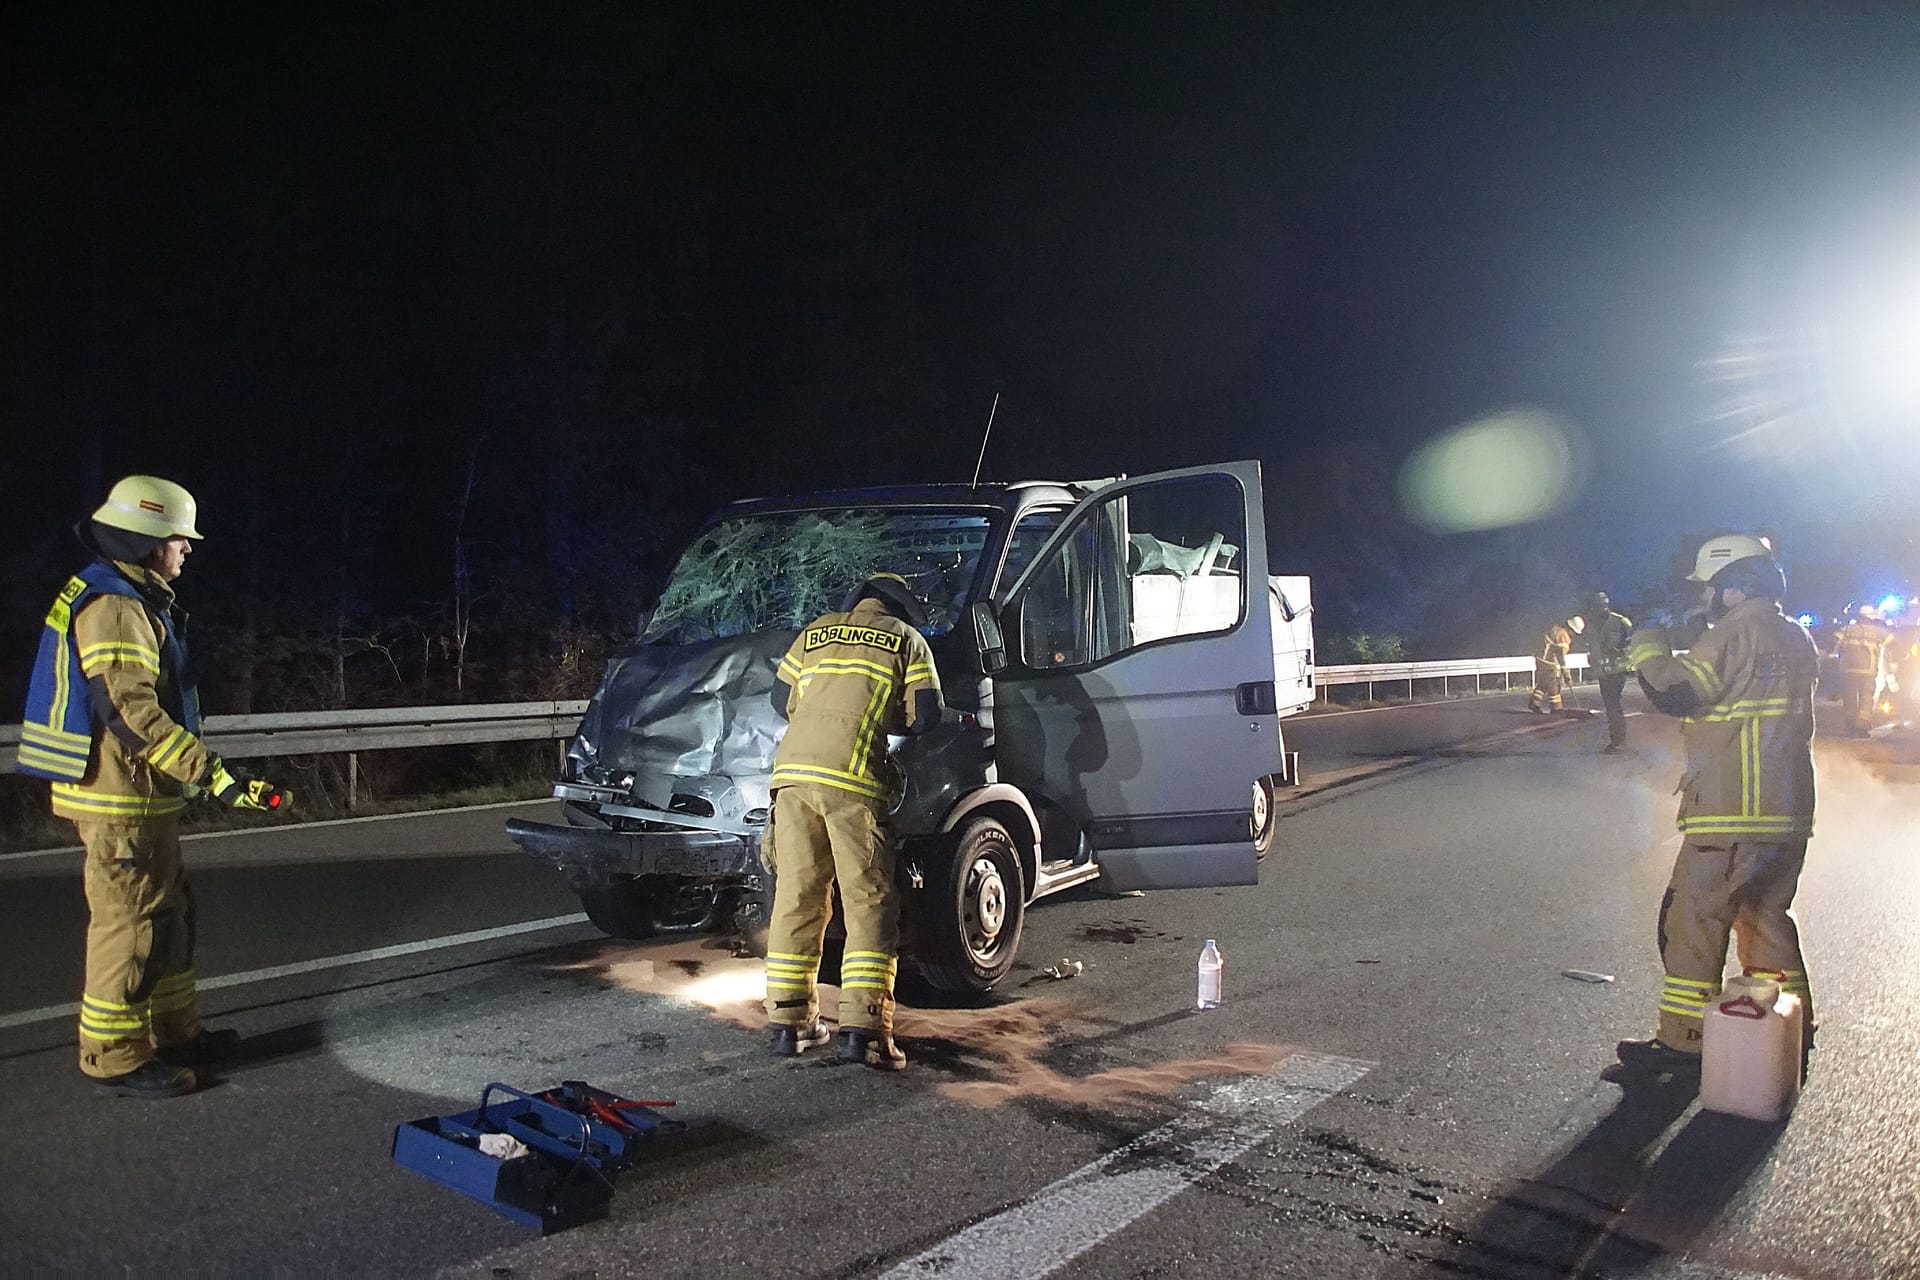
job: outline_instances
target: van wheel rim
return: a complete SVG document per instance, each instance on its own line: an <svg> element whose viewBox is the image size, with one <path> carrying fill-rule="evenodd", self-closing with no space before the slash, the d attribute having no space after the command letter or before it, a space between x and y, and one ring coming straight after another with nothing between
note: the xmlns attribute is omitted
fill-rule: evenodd
<svg viewBox="0 0 1920 1280"><path fill-rule="evenodd" d="M974 859L968 870L964 899L964 928L968 949L976 960L991 961L998 948L1007 913L1006 885L997 862L988 856Z"/></svg>
<svg viewBox="0 0 1920 1280"><path fill-rule="evenodd" d="M1265 832L1270 816L1269 805L1265 788L1257 780L1252 787L1251 832L1256 838Z"/></svg>

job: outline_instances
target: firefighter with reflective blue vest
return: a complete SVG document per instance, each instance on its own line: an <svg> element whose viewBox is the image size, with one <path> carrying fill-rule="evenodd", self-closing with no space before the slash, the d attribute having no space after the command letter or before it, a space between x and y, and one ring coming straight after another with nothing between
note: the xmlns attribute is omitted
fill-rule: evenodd
<svg viewBox="0 0 1920 1280"><path fill-rule="evenodd" d="M899 799L900 779L888 755L888 735L925 733L944 713L940 685L926 640L924 607L901 576L881 572L855 588L841 612L827 614L803 629L778 664L773 706L790 722L772 763L773 821L766 853L776 881L768 942L766 1004L773 1053L788 1057L827 1043L831 1035L819 1014L816 986L832 891L837 880L847 937L840 973L840 1059L882 1069L901 1070L908 1060L893 1042L893 988L897 970L899 907L889 815Z"/></svg>
<svg viewBox="0 0 1920 1280"><path fill-rule="evenodd" d="M231 1031L208 1031L199 1018L193 970L194 903L182 866L177 824L189 797L203 789L233 807L273 811L287 807L289 794L230 770L202 742L199 703L172 589L197 538L195 501L182 486L152 476L129 476L114 485L105 503L75 531L96 558L66 583L47 615L30 683L18 760L19 771L50 779L52 812L73 821L86 852L84 882L89 911L84 988L79 1019L79 1064L82 1072L116 1095L150 1098L178 1096L198 1086L191 1065L209 1061L238 1039Z"/></svg>
<svg viewBox="0 0 1920 1280"><path fill-rule="evenodd" d="M1730 935L1746 973L1770 976L1802 999L1805 1043L1810 1046L1814 1009L1792 906L1813 825L1814 783L1811 744L1819 650L1805 628L1782 613L1785 578L1767 542L1747 535L1725 535L1702 544L1689 580L1705 585L1712 624L1684 653L1675 654L1665 631L1642 627L1629 640L1627 660L1654 709L1681 718L1686 764L1677 823L1683 839L1659 914L1658 941L1665 971L1655 1038L1620 1042L1617 1055L1626 1065L1661 1072L1697 1072L1704 1017L1721 987Z"/></svg>

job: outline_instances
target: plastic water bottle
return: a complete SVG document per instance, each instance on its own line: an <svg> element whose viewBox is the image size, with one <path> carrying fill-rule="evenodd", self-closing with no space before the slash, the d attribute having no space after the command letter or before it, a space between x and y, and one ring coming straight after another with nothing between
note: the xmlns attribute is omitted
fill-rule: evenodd
<svg viewBox="0 0 1920 1280"><path fill-rule="evenodd" d="M1202 1010L1216 1008L1221 1004L1223 957L1215 940L1208 939L1199 958L1197 1007Z"/></svg>

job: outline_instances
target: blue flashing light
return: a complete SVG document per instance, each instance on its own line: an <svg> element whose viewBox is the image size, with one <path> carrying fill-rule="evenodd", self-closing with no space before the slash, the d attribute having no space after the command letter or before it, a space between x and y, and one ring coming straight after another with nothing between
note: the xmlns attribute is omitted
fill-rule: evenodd
<svg viewBox="0 0 1920 1280"><path fill-rule="evenodd" d="M1820 620L1818 616L1810 612L1801 612L1797 617L1797 621L1804 627L1811 628L1820 625Z"/></svg>
<svg viewBox="0 0 1920 1280"><path fill-rule="evenodd" d="M1881 600L1878 607L1883 614L1891 614L1900 612L1906 605L1905 598L1896 594L1889 594Z"/></svg>

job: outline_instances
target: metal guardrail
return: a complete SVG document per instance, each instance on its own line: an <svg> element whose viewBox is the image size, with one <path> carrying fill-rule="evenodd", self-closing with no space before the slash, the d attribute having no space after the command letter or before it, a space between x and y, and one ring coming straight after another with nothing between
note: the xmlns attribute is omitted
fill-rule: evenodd
<svg viewBox="0 0 1920 1280"><path fill-rule="evenodd" d="M212 716L204 724L208 744L223 755L238 759L326 753L354 754L363 751L531 740L557 740L571 737L588 703L581 699L513 703L382 708ZM1484 677L1532 672L1531 656L1424 662L1325 666L1314 669L1316 686L1367 684L1384 683L1406 681L1410 697L1417 681L1438 679L1447 693L1452 679L1472 677L1478 690ZM22 726L0 724L0 772L13 772ZM1570 670L1585 670L1588 655L1574 653L1567 662Z"/></svg>
<svg viewBox="0 0 1920 1280"><path fill-rule="evenodd" d="M238 759L324 753L354 753L373 750L571 738L587 705L587 700L551 700L532 702L210 716L204 726L208 745L223 755ZM0 772L13 772L22 727L12 724L0 726Z"/></svg>
<svg viewBox="0 0 1920 1280"><path fill-rule="evenodd" d="M1449 694L1451 679L1472 677L1476 691L1481 691L1485 677L1496 675L1502 676L1502 688L1511 688L1513 674L1532 675L1535 661L1530 655L1423 662L1318 666L1314 671L1315 684L1323 690L1336 685L1367 684L1369 701L1376 683L1406 681L1409 699L1413 696L1415 682L1423 680L1441 680L1443 695ZM1569 672L1582 672L1588 668L1588 654L1579 653L1568 655L1566 664Z"/></svg>

